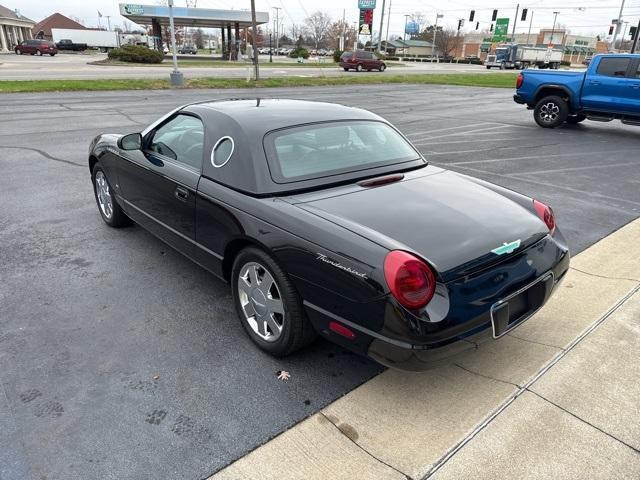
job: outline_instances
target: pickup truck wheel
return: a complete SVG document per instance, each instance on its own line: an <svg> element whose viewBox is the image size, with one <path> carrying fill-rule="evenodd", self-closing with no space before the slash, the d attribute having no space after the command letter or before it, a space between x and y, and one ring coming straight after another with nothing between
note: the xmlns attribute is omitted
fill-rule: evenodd
<svg viewBox="0 0 640 480"><path fill-rule="evenodd" d="M253 342L261 349L275 356L287 355L311 343L317 335L304 311L301 298L287 274L273 258L263 250L253 247L248 247L240 252L234 262L231 274L232 295L237 313L243 327Z"/></svg>
<svg viewBox="0 0 640 480"><path fill-rule="evenodd" d="M587 118L586 115L582 114L577 114L579 115L568 116L566 122L569 124L577 124L582 122Z"/></svg>
<svg viewBox="0 0 640 480"><path fill-rule="evenodd" d="M534 111L534 119L538 125L544 128L554 128L560 125L566 121L568 116L568 105L561 97L555 96L548 96L539 100L536 105Z"/></svg>
<svg viewBox="0 0 640 480"><path fill-rule="evenodd" d="M487 65L486 68L488 70L492 69L491 68L491 67Z"/></svg>

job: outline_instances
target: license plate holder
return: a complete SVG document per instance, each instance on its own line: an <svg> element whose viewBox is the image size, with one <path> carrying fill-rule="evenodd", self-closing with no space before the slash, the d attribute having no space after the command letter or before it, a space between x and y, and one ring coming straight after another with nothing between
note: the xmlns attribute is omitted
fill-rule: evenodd
<svg viewBox="0 0 640 480"><path fill-rule="evenodd" d="M553 286L553 281L554 277L551 271L531 283L492 305L491 310L491 320L494 338L499 338L524 322L540 309L548 297Z"/></svg>

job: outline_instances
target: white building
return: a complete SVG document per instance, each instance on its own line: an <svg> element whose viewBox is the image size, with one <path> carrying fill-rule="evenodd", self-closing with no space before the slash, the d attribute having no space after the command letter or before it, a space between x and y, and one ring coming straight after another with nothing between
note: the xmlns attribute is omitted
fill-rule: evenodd
<svg viewBox="0 0 640 480"><path fill-rule="evenodd" d="M6 52L11 50L22 41L33 38L31 30L35 22L23 16L16 10L12 10L0 5L0 52Z"/></svg>

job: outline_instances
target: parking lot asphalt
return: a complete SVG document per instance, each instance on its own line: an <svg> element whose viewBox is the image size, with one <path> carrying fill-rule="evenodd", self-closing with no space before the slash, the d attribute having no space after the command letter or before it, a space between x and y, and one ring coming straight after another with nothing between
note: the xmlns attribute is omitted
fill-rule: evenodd
<svg viewBox="0 0 640 480"><path fill-rule="evenodd" d="M0 259L0 478L204 478L380 372L380 366L321 341L303 353L277 360L259 352L247 338L236 320L228 287L138 227L116 230L104 226L95 206L86 161L89 140L98 133L136 131L171 108L193 100L254 95L252 91L182 91L22 94L0 96ZM396 124L433 163L510 187L551 204L574 254L640 215L640 130L617 123L588 123L546 131L536 126L530 112L510 101L512 91L442 86L377 86L260 90L259 96L324 100L370 109ZM276 372L283 369L292 373L290 382L277 381Z"/></svg>

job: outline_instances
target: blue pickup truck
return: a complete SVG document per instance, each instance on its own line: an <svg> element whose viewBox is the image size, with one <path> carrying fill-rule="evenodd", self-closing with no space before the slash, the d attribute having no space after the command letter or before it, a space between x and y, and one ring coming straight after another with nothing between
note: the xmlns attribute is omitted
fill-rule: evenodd
<svg viewBox="0 0 640 480"><path fill-rule="evenodd" d="M575 124L587 119L598 121L610 121L619 118L623 123L640 126L640 55L628 54L607 54L594 56L585 72L568 71L562 72L543 70L528 70L521 72L518 76L516 85L517 91L513 98L516 103L526 104L528 108L534 110L534 119L541 127L554 128L565 122Z"/></svg>

